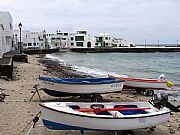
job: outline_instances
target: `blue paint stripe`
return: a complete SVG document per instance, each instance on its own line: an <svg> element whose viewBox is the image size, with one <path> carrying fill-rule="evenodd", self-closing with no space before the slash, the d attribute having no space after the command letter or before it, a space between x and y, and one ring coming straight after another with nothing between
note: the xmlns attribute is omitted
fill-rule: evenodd
<svg viewBox="0 0 180 135"><path fill-rule="evenodd" d="M50 129L55 130L94 130L103 131L99 129L92 129L80 127L75 126L67 125L60 123L58 123L50 121L43 119L42 119L44 126L45 126Z"/></svg>
<svg viewBox="0 0 180 135"><path fill-rule="evenodd" d="M42 90L47 94L51 96L60 97L73 96L77 94L78 93L67 93L53 90L45 89ZM80 94L79 93L79 95L80 95Z"/></svg>

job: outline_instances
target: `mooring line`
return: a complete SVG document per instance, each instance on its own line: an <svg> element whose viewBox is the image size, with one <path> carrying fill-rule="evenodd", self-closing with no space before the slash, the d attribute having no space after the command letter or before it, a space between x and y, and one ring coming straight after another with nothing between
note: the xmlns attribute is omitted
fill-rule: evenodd
<svg viewBox="0 0 180 135"><path fill-rule="evenodd" d="M22 131L23 133L27 127L33 122L32 126L30 128L26 134L27 135L29 134L33 127L34 129L35 127L36 122L38 122L39 118L41 115L41 111L39 111L35 116L23 129L18 135L21 135Z"/></svg>

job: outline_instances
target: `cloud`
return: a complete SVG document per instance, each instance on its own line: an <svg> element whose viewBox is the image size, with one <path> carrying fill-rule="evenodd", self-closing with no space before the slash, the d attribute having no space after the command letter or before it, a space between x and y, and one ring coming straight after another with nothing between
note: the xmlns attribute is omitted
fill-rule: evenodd
<svg viewBox="0 0 180 135"><path fill-rule="evenodd" d="M54 0L27 0L29 1L21 0L1 0L0 5L0 9L3 10L9 11L12 15L15 24L22 22L25 28L32 30L48 29L50 31L55 31L56 29L64 31L73 31L83 29L89 30L88 31L93 34L97 34L99 32L107 32L114 35L125 37L125 38L138 43L140 42L144 42L144 37L146 37L152 42L156 42L157 39L161 39L163 43L164 42L174 42L180 37L178 32L180 29L179 25L180 23L180 0L115 0Z"/></svg>

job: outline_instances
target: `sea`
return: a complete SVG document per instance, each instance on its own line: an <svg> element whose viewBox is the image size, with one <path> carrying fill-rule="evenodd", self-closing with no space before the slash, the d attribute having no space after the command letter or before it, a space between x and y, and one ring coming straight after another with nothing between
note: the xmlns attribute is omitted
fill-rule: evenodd
<svg viewBox="0 0 180 135"><path fill-rule="evenodd" d="M180 52L166 53L162 53L158 52L154 53L83 53L68 52L64 53L59 53L49 54L45 56L54 60L59 61L59 63L63 65L72 67L73 69L83 73L92 75L93 76L107 76L108 74L113 75L127 75L131 77L144 78L158 79L158 77L162 74L164 74L166 79L176 84L176 85L180 85Z"/></svg>

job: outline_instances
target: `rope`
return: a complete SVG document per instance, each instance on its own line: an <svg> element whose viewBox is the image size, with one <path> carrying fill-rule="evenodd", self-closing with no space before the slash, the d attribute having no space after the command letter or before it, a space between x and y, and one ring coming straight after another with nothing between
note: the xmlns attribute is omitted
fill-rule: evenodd
<svg viewBox="0 0 180 135"><path fill-rule="evenodd" d="M32 125L26 134L27 135L29 134L33 127L33 125Z"/></svg>
<svg viewBox="0 0 180 135"><path fill-rule="evenodd" d="M34 129L35 127L35 123L39 120L40 115L41 117L41 112L42 111L38 112L34 118L28 123L18 135L19 135L23 134L21 133L24 132L27 127L33 122L32 126L31 126L26 135L28 135L33 127ZM38 117L38 119L36 118ZM36 120L37 120L37 121L36 122ZM38 116L38 115L39 115L39 116Z"/></svg>

